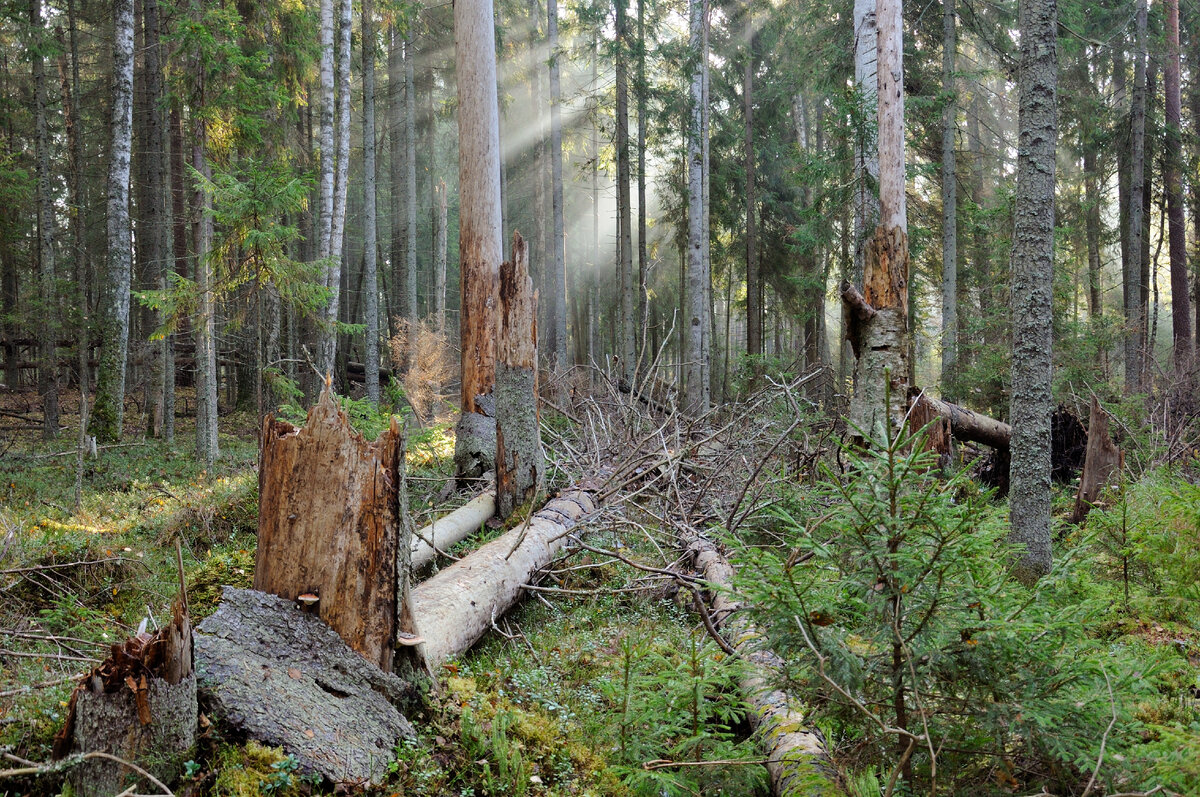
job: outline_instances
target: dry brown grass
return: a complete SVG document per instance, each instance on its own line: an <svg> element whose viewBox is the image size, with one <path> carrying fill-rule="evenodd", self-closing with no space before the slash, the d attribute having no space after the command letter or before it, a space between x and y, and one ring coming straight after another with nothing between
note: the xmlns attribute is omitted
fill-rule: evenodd
<svg viewBox="0 0 1200 797"><path fill-rule="evenodd" d="M441 391L454 377L455 359L445 333L439 333L432 323L425 321L418 322L411 331L408 322L397 319L395 325L397 332L389 341L390 354L397 371L403 373L403 382L406 394L416 416L422 424L430 423L439 402L443 401L448 396Z"/></svg>

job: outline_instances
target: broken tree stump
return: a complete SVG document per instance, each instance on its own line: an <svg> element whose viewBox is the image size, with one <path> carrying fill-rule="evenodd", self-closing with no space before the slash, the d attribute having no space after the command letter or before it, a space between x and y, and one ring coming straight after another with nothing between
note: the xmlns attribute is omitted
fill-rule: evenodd
<svg viewBox="0 0 1200 797"><path fill-rule="evenodd" d="M195 638L196 670L204 706L231 731L283 749L296 757L303 772L319 774L338 784L377 783L384 777L399 739L415 737L413 728L397 707L419 700L417 687L354 653L342 638L314 615L303 612L290 600L261 592L225 587L219 609L197 627Z"/></svg>
<svg viewBox="0 0 1200 797"><path fill-rule="evenodd" d="M328 381L317 403L310 409L303 429L268 416L263 424L259 476L259 519L254 588L294 601L305 595L319 616L354 649L385 672L392 670L397 627L397 564L401 543L399 488L404 438L395 419L376 442L368 442L353 428L333 397Z"/></svg>
<svg viewBox="0 0 1200 797"><path fill-rule="evenodd" d="M176 605L171 623L152 635L142 632L120 645L113 645L110 657L87 674L71 696L66 723L54 740L54 756L59 759L73 752L84 753L102 752L136 764L163 782L176 779L194 749L198 716L196 675L193 670L192 632L186 609L181 600ZM111 758L89 757L70 771L69 779L77 795L107 797L146 780L127 766Z"/></svg>
<svg viewBox="0 0 1200 797"><path fill-rule="evenodd" d="M500 274L495 393L496 401L496 489L498 514L503 520L533 500L544 475L545 465L540 436L537 394L537 296L528 273L528 247L519 232L513 232L512 258L501 265Z"/></svg>
<svg viewBox="0 0 1200 797"><path fill-rule="evenodd" d="M1119 471L1121 464L1121 452L1111 439L1108 429L1108 416L1101 408L1097 399L1093 396L1091 403L1085 458L1071 521L1077 524L1083 522L1115 471Z"/></svg>

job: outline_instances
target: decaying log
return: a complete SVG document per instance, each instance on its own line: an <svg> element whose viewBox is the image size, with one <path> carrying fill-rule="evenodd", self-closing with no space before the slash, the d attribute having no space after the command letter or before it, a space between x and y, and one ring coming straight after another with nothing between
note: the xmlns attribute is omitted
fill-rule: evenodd
<svg viewBox="0 0 1200 797"><path fill-rule="evenodd" d="M777 797L844 795L845 791L829 755L826 740L820 730L809 725L793 700L770 683L784 666L778 655L756 644L761 635L740 609L741 605L730 592L734 573L733 567L715 545L698 531L682 531L680 541L694 568L714 589L712 597L713 619L723 626L723 634L748 666L740 684L743 697L755 709L750 718L766 757L772 792Z"/></svg>
<svg viewBox="0 0 1200 797"><path fill-rule="evenodd" d="M296 757L303 772L317 773L336 783L378 782L384 777L399 739L415 737L413 729L397 707L418 701L417 688L351 651L341 637L314 615L303 612L290 600L261 592L225 587L219 608L197 627L195 638L196 671L205 708L234 732L283 749Z"/></svg>
<svg viewBox="0 0 1200 797"><path fill-rule="evenodd" d="M545 463L541 444L537 396L537 296L528 273L528 247L519 232L513 232L512 258L501 265L500 273L495 378L496 418L496 489L498 514L503 520L533 500L544 475Z"/></svg>
<svg viewBox="0 0 1200 797"><path fill-rule="evenodd" d="M495 514L495 494L489 491L484 493L442 518L433 522L414 533L411 548L411 566L414 571L419 570L432 562L436 557L439 550L444 551L461 541L479 529L481 525Z"/></svg>
<svg viewBox="0 0 1200 797"><path fill-rule="evenodd" d="M385 671L392 670L397 611L397 559L399 552L400 522L398 494L403 437L395 419L378 441L369 442L353 429L326 385L302 429L269 417L263 423L259 476L259 519L254 588L294 601L304 594L316 597L316 613L354 649Z"/></svg>
<svg viewBox="0 0 1200 797"><path fill-rule="evenodd" d="M584 490L568 490L511 531L436 574L413 589L413 605L418 631L424 639L424 659L434 670L452 656L465 652L492 627L494 622L520 598L523 587L536 572L547 565L565 542L569 529L595 510L591 493Z"/></svg>
<svg viewBox="0 0 1200 797"><path fill-rule="evenodd" d="M1122 465L1122 454L1109 435L1107 414L1102 410L1097 399L1093 396L1090 411L1086 455L1071 521L1077 524L1082 522L1098 499L1102 490L1109 482L1114 472L1119 472Z"/></svg>
<svg viewBox="0 0 1200 797"><path fill-rule="evenodd" d="M996 448L1008 449L1012 433L1011 425L974 412L961 406L932 397L922 391L917 393L914 399L915 410L911 419L914 430L920 426L917 419L925 419L942 418L949 422L949 430L954 437L960 440L978 442Z"/></svg>
<svg viewBox="0 0 1200 797"><path fill-rule="evenodd" d="M192 633L186 609L181 600L176 606L172 621L153 635L142 633L120 645L112 645L111 656L85 676L70 698L66 722L55 739L54 756L59 759L73 752L104 752L139 765L159 780L170 781L176 778L194 749L197 723L197 682L193 668ZM113 795L140 781L139 776L116 760L90 756L71 770L69 779L78 795Z"/></svg>

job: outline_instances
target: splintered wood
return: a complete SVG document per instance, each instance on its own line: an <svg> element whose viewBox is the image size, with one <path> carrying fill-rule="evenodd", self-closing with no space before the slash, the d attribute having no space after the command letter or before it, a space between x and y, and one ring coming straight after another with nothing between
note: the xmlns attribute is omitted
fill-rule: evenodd
<svg viewBox="0 0 1200 797"><path fill-rule="evenodd" d="M326 386L302 429L269 417L264 421L259 476L259 519L254 588L294 601L307 594L316 614L360 654L386 672L392 671L397 611L397 561L400 532L398 492L402 454L402 436L396 421L376 442L368 442L352 428Z"/></svg>

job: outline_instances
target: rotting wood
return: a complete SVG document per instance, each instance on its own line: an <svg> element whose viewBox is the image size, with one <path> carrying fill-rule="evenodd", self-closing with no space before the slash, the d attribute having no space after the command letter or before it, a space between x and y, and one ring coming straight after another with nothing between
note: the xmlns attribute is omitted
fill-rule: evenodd
<svg viewBox="0 0 1200 797"><path fill-rule="evenodd" d="M69 778L77 795L114 795L140 779L118 760L127 759L144 767L155 777L169 782L179 775L195 744L198 713L196 677L193 670L192 629L183 596L175 604L172 621L153 635L142 632L120 645L112 645L110 657L85 675L70 697L66 722L54 739L53 756L59 760L74 752L102 751L120 758L92 757L72 769Z"/></svg>
<svg viewBox="0 0 1200 797"><path fill-rule="evenodd" d="M398 494L403 438L395 418L379 440L370 443L355 431L333 397L328 382L317 403L310 409L303 429L269 417L263 423L259 476L259 519L254 588L292 600L307 592L319 596L318 615L353 648L386 672L392 670L397 611L396 594L400 518Z"/></svg>
<svg viewBox="0 0 1200 797"><path fill-rule="evenodd" d="M528 273L528 246L518 231L513 233L511 260L503 263L500 270L499 299L495 370L496 424L496 489L498 514L503 520L534 500L544 476L545 463L541 444L537 398L537 363L538 345L537 312L538 297Z"/></svg>
<svg viewBox="0 0 1200 797"><path fill-rule="evenodd" d="M431 523L414 533L411 548L411 566L414 572L432 563L439 552L444 551L479 530L480 526L495 514L495 494L489 491L478 496L466 504L442 518Z"/></svg>
<svg viewBox="0 0 1200 797"><path fill-rule="evenodd" d="M1093 396L1091 403L1086 455L1071 521L1077 524L1082 522L1098 500L1101 492L1108 483L1114 472L1119 472L1123 465L1121 452L1111 439L1108 429L1108 416L1101 408L1097 399Z"/></svg>
<svg viewBox="0 0 1200 797"><path fill-rule="evenodd" d="M566 541L569 530L597 508L590 492L582 488L563 492L525 522L413 588L413 608L418 631L425 640L424 654L427 664L435 671L451 657L463 653L492 628L494 622L516 603L527 584L537 571L547 566Z"/></svg>
<svg viewBox="0 0 1200 797"><path fill-rule="evenodd" d="M912 400L919 408L919 412L914 414L914 418L928 419L941 418L949 422L949 430L954 437L961 440L983 443L994 448L1007 449L1013 433L1010 425L952 403L931 397L921 390ZM913 423L914 430L919 427L917 423Z"/></svg>
<svg viewBox="0 0 1200 797"><path fill-rule="evenodd" d="M747 663L748 667L740 683L743 696L754 709L749 718L766 756L772 794L778 797L841 795L846 793L828 751L827 742L820 730L811 727L790 697L771 684L784 664L777 654L756 644L762 635L740 610L741 604L730 591L735 570L716 545L699 532L689 529L680 529L680 542L686 554L692 558L694 568L714 589L712 593L713 619L723 630L732 647Z"/></svg>

